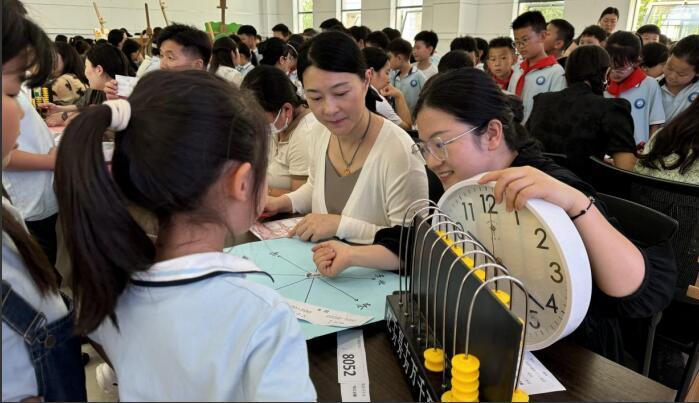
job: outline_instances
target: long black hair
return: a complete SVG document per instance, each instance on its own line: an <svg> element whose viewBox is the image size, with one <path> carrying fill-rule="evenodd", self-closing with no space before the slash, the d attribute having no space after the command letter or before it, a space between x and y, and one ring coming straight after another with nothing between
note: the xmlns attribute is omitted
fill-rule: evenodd
<svg viewBox="0 0 699 403"><path fill-rule="evenodd" d="M129 63L125 55L122 51L110 44L106 43L102 44L99 44L93 47L87 52L86 57L94 67L101 66L104 71L110 78L114 79L116 75L129 75Z"/></svg>
<svg viewBox="0 0 699 403"><path fill-rule="evenodd" d="M603 47L596 46L580 46L574 50L568 58L566 64L565 75L568 86L580 82L588 82L593 92L598 95L603 95L606 83L607 71L610 66L610 57Z"/></svg>
<svg viewBox="0 0 699 403"><path fill-rule="evenodd" d="M58 152L55 176L61 219L74 272L73 288L78 308L78 330L88 332L94 329L108 316L118 326L114 310L119 296L124 290L134 272L145 271L154 263L155 247L144 231L127 211L127 201L154 214L161 228L168 226L173 214L184 213L197 222L221 222L220 213L216 207L204 205L205 196L230 163L251 163L254 177L251 203L256 207L263 196L267 162L267 144L268 130L262 111L256 101L212 74L202 71L156 71L141 77L129 99L132 114L126 129L116 132L111 176L105 165L100 138L111 123L112 111L107 104L88 108L75 118L66 129Z"/></svg>
<svg viewBox="0 0 699 403"><path fill-rule="evenodd" d="M258 61L255 53L251 51L249 47L244 43L238 41L237 45L238 53L246 57L250 62L253 66L258 66Z"/></svg>
<svg viewBox="0 0 699 403"><path fill-rule="evenodd" d="M494 119L499 120L503 127L504 137L509 150L518 150L528 142L529 138L527 131L521 124L521 102L518 106L512 99L505 96L495 82L484 72L479 69L471 68L463 68L438 74L429 80L420 95L415 108L415 117L424 107L434 108L449 114L459 121L483 129L473 134L479 135L485 133L488 123Z"/></svg>
<svg viewBox="0 0 699 403"><path fill-rule="evenodd" d="M286 42L280 38L272 37L261 43L258 50L262 56L261 60L258 62L262 65L267 65L274 66L278 62L281 57L287 57L291 51ZM296 54L292 55L296 57Z"/></svg>
<svg viewBox="0 0 699 403"><path fill-rule="evenodd" d="M88 81L84 72L85 70L84 63L77 50L72 46L64 42L55 42L54 45L56 51L61 57L63 64L63 69L59 75L67 74L71 74L77 77L82 82L86 84Z"/></svg>
<svg viewBox="0 0 699 403"><path fill-rule="evenodd" d="M235 66L232 53L237 51L237 46L235 41L231 38L226 36L227 37L222 37L216 40L213 45L213 49L211 59L209 66L209 71L214 73L218 70L219 66L224 66L234 68Z"/></svg>
<svg viewBox="0 0 699 403"><path fill-rule="evenodd" d="M289 103L295 108L305 103L297 94L297 89L284 72L277 68L272 66L261 65L250 71L245 77L241 85L241 89L245 89L250 91L254 94L262 108L267 112L276 113L282 108L285 103Z"/></svg>

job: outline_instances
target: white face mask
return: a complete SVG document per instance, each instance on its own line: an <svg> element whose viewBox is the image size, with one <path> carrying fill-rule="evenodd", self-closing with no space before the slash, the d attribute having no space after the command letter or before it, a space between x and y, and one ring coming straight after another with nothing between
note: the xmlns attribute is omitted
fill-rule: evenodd
<svg viewBox="0 0 699 403"><path fill-rule="evenodd" d="M276 127L276 123L280 116L283 109L284 108L280 109L274 120L270 125L270 132L272 135L276 135L281 132L282 132L287 129L289 124L288 119L287 117L286 119L283 128L280 129Z"/></svg>

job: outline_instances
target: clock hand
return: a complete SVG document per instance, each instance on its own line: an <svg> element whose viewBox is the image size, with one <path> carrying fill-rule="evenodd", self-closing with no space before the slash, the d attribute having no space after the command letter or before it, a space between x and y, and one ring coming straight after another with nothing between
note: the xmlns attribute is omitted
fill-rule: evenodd
<svg viewBox="0 0 699 403"><path fill-rule="evenodd" d="M529 298L535 302L542 310L545 310L545 308L530 292L529 294Z"/></svg>

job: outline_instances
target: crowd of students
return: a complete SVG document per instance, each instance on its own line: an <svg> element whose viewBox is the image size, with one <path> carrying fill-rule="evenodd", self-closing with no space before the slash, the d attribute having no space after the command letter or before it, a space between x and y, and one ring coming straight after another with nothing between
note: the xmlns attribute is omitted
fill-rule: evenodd
<svg viewBox="0 0 699 403"><path fill-rule="evenodd" d="M178 24L156 29L139 44L124 30L112 30L105 41L57 36L54 42L29 18L19 0L3 1L3 399L85 400L84 373L80 357L80 338L89 340L108 363L102 369L117 382L120 400L315 400L305 343L293 313L279 293L246 280L245 275L265 275L254 263L222 252L229 235L244 234L260 215L292 212L305 216L290 234L314 243L314 261L322 274L333 277L352 264L395 271L402 219L408 206L418 199L438 199L443 190L479 173L489 172L481 181L496 181L496 200L516 210L535 197L559 206L573 219L589 255L595 288L589 314L571 339L618 362L624 361L624 340L619 323L622 317L647 317L665 308L673 296L676 273L673 256L631 241L580 176L591 156L648 175L699 185L699 100L699 34L666 45L657 26L643 26L636 33L616 30L619 12L610 7L576 38L574 26L562 19L547 21L540 12L525 12L512 22L513 38L455 37L444 55L437 54L438 35L427 30L405 40L396 29L345 28L336 18L296 35L281 23L264 42L250 24L217 39L194 27ZM139 79L131 95L122 97L116 76L133 76ZM557 165L541 152L566 154L570 169ZM65 126L58 144L49 128Z"/></svg>

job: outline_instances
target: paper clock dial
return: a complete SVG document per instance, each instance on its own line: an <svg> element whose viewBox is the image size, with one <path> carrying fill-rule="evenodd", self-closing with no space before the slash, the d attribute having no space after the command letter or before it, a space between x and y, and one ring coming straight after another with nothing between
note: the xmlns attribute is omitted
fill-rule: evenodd
<svg viewBox="0 0 699 403"><path fill-rule="evenodd" d="M479 185L478 176L454 185L448 189L438 203L441 210L475 236L509 270L510 274L522 281L530 294L527 334L527 350L536 350L544 348L574 331L585 316L590 302L592 281L588 257L580 235L571 220L561 208L542 200L529 200L521 211L506 212L504 203L496 204L493 189L494 183Z"/></svg>

